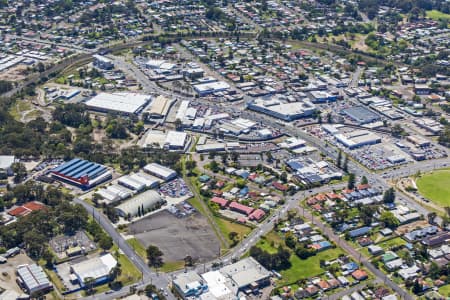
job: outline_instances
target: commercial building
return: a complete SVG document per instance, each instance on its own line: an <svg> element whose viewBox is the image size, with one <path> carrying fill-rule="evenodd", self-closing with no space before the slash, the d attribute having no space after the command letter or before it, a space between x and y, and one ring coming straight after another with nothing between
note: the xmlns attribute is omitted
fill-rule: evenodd
<svg viewBox="0 0 450 300"><path fill-rule="evenodd" d="M114 112L127 115L135 114L139 114L151 100L151 96L142 94L122 92L118 92L116 93L101 93L95 96L86 102L86 105L92 110L103 112Z"/></svg>
<svg viewBox="0 0 450 300"><path fill-rule="evenodd" d="M184 149L187 139L187 133L183 132L175 131L168 131L164 145L165 149L176 150L180 150Z"/></svg>
<svg viewBox="0 0 450 300"><path fill-rule="evenodd" d="M365 146L370 145L376 144L381 142L381 137L375 134L365 130L358 130L345 134L336 134L335 136L336 140L342 144L349 149L353 149Z"/></svg>
<svg viewBox="0 0 450 300"><path fill-rule="evenodd" d="M22 265L18 267L16 271L17 275L17 280L18 284L26 290L29 295L33 297L33 296L42 295L53 289L53 287L44 271L42 267L41 267L36 264L27 265Z"/></svg>
<svg viewBox="0 0 450 300"><path fill-rule="evenodd" d="M11 168L15 161L15 156L5 155L0 155L0 174L3 173L7 176L11 176L13 175L13 171L12 168Z"/></svg>
<svg viewBox="0 0 450 300"><path fill-rule="evenodd" d="M149 114L151 118L164 118L167 114L173 101L171 101L165 97L161 95L157 97L152 101L152 102L149 109L147 111Z"/></svg>
<svg viewBox="0 0 450 300"><path fill-rule="evenodd" d="M220 272L226 276L224 277L230 278L233 283L238 289L240 291L244 291L249 290L254 291L264 287L270 284L271 273L267 270L252 257L247 257L235 263L225 266L220 269Z"/></svg>
<svg viewBox="0 0 450 300"><path fill-rule="evenodd" d="M132 191L129 190L118 185L114 184L109 186L105 188L100 189L94 193L98 194L103 200L106 204L111 204L128 198L132 196Z"/></svg>
<svg viewBox="0 0 450 300"><path fill-rule="evenodd" d="M324 91L311 91L310 94L311 95L310 98L313 103L319 103L334 102L337 100L337 96Z"/></svg>
<svg viewBox="0 0 450 300"><path fill-rule="evenodd" d="M304 99L298 102L282 102L281 100L274 98L267 99L259 98L254 100L247 103L247 108L273 117L287 121L290 121L310 116L314 113L315 109L315 105L308 100Z"/></svg>
<svg viewBox="0 0 450 300"><path fill-rule="evenodd" d="M115 208L119 215L123 217L132 216L132 217L137 216L140 214L144 214L148 211L162 206L166 201L162 198L160 194L153 190L149 190L142 193L128 200L127 200Z"/></svg>
<svg viewBox="0 0 450 300"><path fill-rule="evenodd" d="M173 286L179 295L184 299L190 299L190 297L197 297L208 290L208 287L204 280L194 271L190 271L185 273L179 273L173 281Z"/></svg>
<svg viewBox="0 0 450 300"><path fill-rule="evenodd" d="M143 167L144 171L161 179L165 181L168 181L173 179L177 177L177 173L173 170L156 163L151 163Z"/></svg>
<svg viewBox="0 0 450 300"><path fill-rule="evenodd" d="M240 292L250 293L255 292L264 287L270 284L271 273L262 266L252 257L247 257L235 263L225 266L218 270L207 272L198 276L194 271L179 274L173 281L174 288L183 299L188 299L195 298L207 300L211 299L228 300L235 300Z"/></svg>
<svg viewBox="0 0 450 300"><path fill-rule="evenodd" d="M199 96L204 96L220 92L228 91L230 89L230 85L227 83L223 81L215 81L213 82L209 82L193 85L193 89L197 92Z"/></svg>
<svg viewBox="0 0 450 300"><path fill-rule="evenodd" d="M108 253L108 254L90 259L71 265L71 271L75 276L80 286L84 288L86 284L86 279L91 278L93 279L95 285L104 283L109 281L111 272L117 265L117 261L112 255Z"/></svg>
<svg viewBox="0 0 450 300"><path fill-rule="evenodd" d="M114 67L114 63L108 58L104 56L100 55L93 55L94 60L93 65L101 69L108 70L115 68Z"/></svg>
<svg viewBox="0 0 450 300"><path fill-rule="evenodd" d="M363 106L353 106L355 107L351 107L341 110L341 114L343 114L347 116L353 120L355 122L359 124L365 124L375 122L380 120L381 119L379 115L369 109L368 109Z"/></svg>
<svg viewBox="0 0 450 300"><path fill-rule="evenodd" d="M53 177L60 180L71 184L84 189L88 189L103 182L112 178L112 174L105 166L95 163L84 160L83 159L75 158L58 166L50 171Z"/></svg>

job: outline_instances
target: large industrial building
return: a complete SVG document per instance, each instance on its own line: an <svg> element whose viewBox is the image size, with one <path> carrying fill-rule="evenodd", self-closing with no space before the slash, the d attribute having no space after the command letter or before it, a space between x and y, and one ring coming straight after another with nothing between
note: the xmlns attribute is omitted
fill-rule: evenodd
<svg viewBox="0 0 450 300"><path fill-rule="evenodd" d="M94 60L93 65L101 69L108 70L110 70L114 68L114 63L108 58L104 56L100 55L93 55Z"/></svg>
<svg viewBox="0 0 450 300"><path fill-rule="evenodd" d="M151 100L151 96L142 94L122 92L115 93L101 93L95 96L86 102L86 105L91 109L96 111L105 112L114 112L127 115L135 114L139 114Z"/></svg>
<svg viewBox="0 0 450 300"><path fill-rule="evenodd" d="M156 163L150 163L143 168L144 171L161 179L165 181L168 181L174 179L177 175L176 171L173 170Z"/></svg>
<svg viewBox="0 0 450 300"><path fill-rule="evenodd" d="M142 193L122 203L118 206L116 208L117 213L122 217L126 217L129 216L133 217L139 215L139 213L144 214L148 211L156 208L161 206L166 203L159 193L153 190L149 190Z"/></svg>
<svg viewBox="0 0 450 300"><path fill-rule="evenodd" d="M109 281L111 272L117 265L117 260L110 254L105 254L105 255L93 258L71 265L71 271L75 276L80 286L84 288L86 283L86 278L92 278L94 281L94 285L101 284Z"/></svg>
<svg viewBox="0 0 450 300"><path fill-rule="evenodd" d="M270 284L271 273L267 270L252 257L248 257L237 262L223 267L221 269L205 273L200 276L194 272L183 273L179 275L173 280L173 284L178 293L184 299L191 299L191 297L196 297L207 300L211 299L230 300L238 299L237 297L240 292L250 293L255 292L264 287Z"/></svg>
<svg viewBox="0 0 450 300"><path fill-rule="evenodd" d="M12 176L13 174L12 165L14 164L15 160L15 156L5 155L0 155L0 174L4 173L7 176Z"/></svg>
<svg viewBox="0 0 450 300"><path fill-rule="evenodd" d="M381 137L369 131L365 130L357 130L352 132L344 134L336 134L335 136L336 140L342 144L349 149L353 149L365 146L370 145L376 144L381 142Z"/></svg>
<svg viewBox="0 0 450 300"><path fill-rule="evenodd" d="M149 114L151 118L164 118L167 114L174 100L170 100L165 97L161 95L157 97L152 101L152 102L149 109L147 111Z"/></svg>
<svg viewBox="0 0 450 300"><path fill-rule="evenodd" d="M181 150L185 147L187 139L187 135L185 132L173 131L169 131L167 134L166 139L164 145L165 148L172 150Z"/></svg>
<svg viewBox="0 0 450 300"><path fill-rule="evenodd" d="M112 178L112 174L105 166L95 163L84 160L83 159L75 158L58 166L50 171L53 177L81 188L84 189L88 189Z"/></svg>
<svg viewBox="0 0 450 300"><path fill-rule="evenodd" d="M50 282L47 276L42 268L36 264L30 265L21 265L16 269L17 276L17 280L20 286L24 288L29 295L33 297L33 296L42 295L49 291L53 289L53 285Z"/></svg>
<svg viewBox="0 0 450 300"><path fill-rule="evenodd" d="M354 106L342 110L341 113L345 115L351 119L355 122L359 124L366 124L374 122L381 120L381 117L377 114L369 109L364 107L365 106Z"/></svg>
<svg viewBox="0 0 450 300"><path fill-rule="evenodd" d="M311 116L314 112L316 108L314 104L309 101L308 99L304 99L298 102L284 102L278 99L274 98L267 99L259 98L247 103L247 108L286 121L291 121L305 117Z"/></svg>
<svg viewBox="0 0 450 300"><path fill-rule="evenodd" d="M142 173L133 173L135 174L127 175L123 176L119 178L118 183L119 184L129 189L134 191L139 192L145 189L158 187L159 181L154 179L147 175Z"/></svg>
<svg viewBox="0 0 450 300"><path fill-rule="evenodd" d="M223 81L215 81L211 82L202 83L194 85L193 84L193 89L197 92L199 96L204 96L220 92L228 91L230 89L230 85L227 83Z"/></svg>

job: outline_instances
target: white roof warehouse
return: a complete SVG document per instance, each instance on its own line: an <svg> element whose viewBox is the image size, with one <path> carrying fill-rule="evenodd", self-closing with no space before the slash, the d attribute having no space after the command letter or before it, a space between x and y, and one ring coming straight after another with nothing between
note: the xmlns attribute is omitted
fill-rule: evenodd
<svg viewBox="0 0 450 300"><path fill-rule="evenodd" d="M36 264L30 265L22 265L17 268L17 273L20 284L24 287L27 292L32 296L38 293L44 293L53 289L53 287L48 278L41 267Z"/></svg>
<svg viewBox="0 0 450 300"><path fill-rule="evenodd" d="M86 104L90 109L102 112L116 112L124 114L137 114L141 112L144 108L151 100L151 96L147 95L132 93L119 92L117 93L101 93L95 96L86 102Z"/></svg>

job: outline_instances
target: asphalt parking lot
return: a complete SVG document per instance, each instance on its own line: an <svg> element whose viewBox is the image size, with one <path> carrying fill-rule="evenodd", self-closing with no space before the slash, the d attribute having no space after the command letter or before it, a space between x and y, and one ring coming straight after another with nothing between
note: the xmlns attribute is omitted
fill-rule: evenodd
<svg viewBox="0 0 450 300"><path fill-rule="evenodd" d="M198 262L209 261L218 256L220 243L213 231L208 224L207 219L197 212L185 218L178 218L166 211L162 211L158 213L142 219L134 223L129 225L129 233L135 236L146 248L151 244L158 246L164 254L163 260L168 261L178 261L183 260L188 254Z"/></svg>

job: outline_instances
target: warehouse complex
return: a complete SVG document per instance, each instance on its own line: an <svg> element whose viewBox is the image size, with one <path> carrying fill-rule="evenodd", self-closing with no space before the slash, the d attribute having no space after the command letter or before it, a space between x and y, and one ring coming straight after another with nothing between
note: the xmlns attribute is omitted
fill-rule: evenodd
<svg viewBox="0 0 450 300"><path fill-rule="evenodd" d="M174 179L177 175L177 173L173 170L156 163L151 163L143 167L144 171L161 179L165 181L168 181Z"/></svg>
<svg viewBox="0 0 450 300"><path fill-rule="evenodd" d="M218 270L212 271L199 275L195 271L179 274L173 281L173 285L180 296L184 299L189 299L193 296L200 296L200 299L236 299L239 292L249 293L254 292L270 284L271 273L262 266L252 257L247 257L235 263L225 266Z"/></svg>
<svg viewBox="0 0 450 300"><path fill-rule="evenodd" d="M102 256L93 258L71 265L71 271L75 276L80 286L84 288L87 278L92 278L94 281L94 285L101 284L109 281L111 272L117 265L117 261L111 254L107 254Z"/></svg>
<svg viewBox="0 0 450 300"><path fill-rule="evenodd" d="M305 117L311 116L315 110L315 106L309 99L304 99L298 102L285 102L275 98L263 99L265 98L259 98L247 103L247 108L285 121L291 121Z"/></svg>
<svg viewBox="0 0 450 300"><path fill-rule="evenodd" d="M357 130L352 132L344 134L336 134L335 136L336 140L342 144L349 149L353 149L365 146L370 145L376 144L381 142L381 137L369 131L365 130Z"/></svg>
<svg viewBox="0 0 450 300"><path fill-rule="evenodd" d="M345 115L355 122L359 124L366 124L374 122L381 120L381 117L377 114L369 109L363 106L353 106L355 107L350 107L342 110L341 113Z"/></svg>
<svg viewBox="0 0 450 300"><path fill-rule="evenodd" d="M151 118L164 118L167 114L169 110L171 105L173 104L173 100L170 100L165 97L161 95L157 97L152 101L152 102L149 109L147 111L149 114Z"/></svg>
<svg viewBox="0 0 450 300"><path fill-rule="evenodd" d="M151 95L146 95L134 93L118 92L116 93L101 93L95 96L86 102L86 104L90 109L101 112L114 112L126 115L138 114L144 109L151 99Z"/></svg>
<svg viewBox="0 0 450 300"><path fill-rule="evenodd" d="M41 267L36 264L30 265L22 265L18 267L16 271L17 275L17 280L20 286L25 289L30 296L34 296L45 293L53 289L53 285L50 282L42 267Z"/></svg>
<svg viewBox="0 0 450 300"><path fill-rule="evenodd" d="M145 214L147 211L155 209L161 206L166 202L159 193L153 190L149 190L142 193L124 202L115 208L117 212L121 217L126 217L130 216L132 217L137 216L141 214Z"/></svg>
<svg viewBox="0 0 450 300"><path fill-rule="evenodd" d="M105 166L95 163L84 160L83 159L75 158L58 166L50 171L53 177L57 179L68 183L74 185L83 189L88 189L93 187L103 182L112 178L112 174Z"/></svg>

